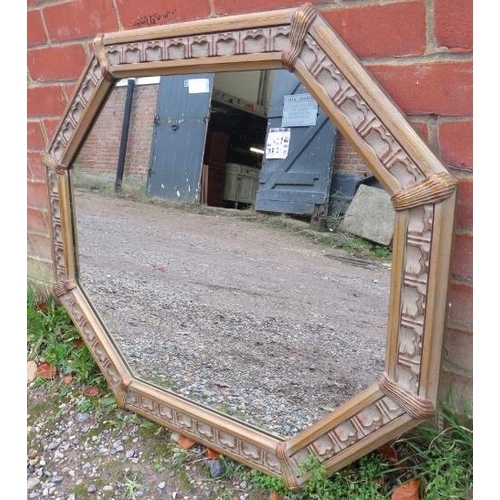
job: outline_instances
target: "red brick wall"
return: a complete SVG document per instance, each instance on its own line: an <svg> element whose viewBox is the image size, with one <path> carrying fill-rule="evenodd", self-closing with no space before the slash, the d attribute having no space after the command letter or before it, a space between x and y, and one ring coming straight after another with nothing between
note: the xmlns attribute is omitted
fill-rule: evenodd
<svg viewBox="0 0 500 500"><path fill-rule="evenodd" d="M377 0L336 0L331 2L316 1L324 16L346 41L365 66L388 92L419 132L459 179L456 234L452 265L452 276L444 371L444 385L453 387L457 393L470 398L472 391L472 182L472 0L406 0L381 2ZM90 45L96 33L217 16L300 5L302 0L196 0L189 2L182 0L144 0L137 2L122 0L28 0L28 89L27 94L28 180L28 278L36 283L47 284L52 283L53 275L44 168L40 165L39 152L48 144L90 54Z"/></svg>

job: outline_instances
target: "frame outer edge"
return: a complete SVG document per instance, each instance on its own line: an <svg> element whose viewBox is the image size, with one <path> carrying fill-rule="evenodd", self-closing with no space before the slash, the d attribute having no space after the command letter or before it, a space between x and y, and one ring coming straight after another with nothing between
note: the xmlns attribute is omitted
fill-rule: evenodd
<svg viewBox="0 0 500 500"><path fill-rule="evenodd" d="M278 457L278 450L282 440L256 430L238 421L226 416L215 413L197 404L138 379L133 379L127 387L130 391L153 402L153 407L162 404L177 412L186 415L198 424L204 424L209 426L217 432L225 433L242 442L261 449L275 458L281 469L283 465L283 461ZM164 426L191 438L197 442L220 453L234 458L240 462L268 474L281 477L281 470L279 473L271 468L250 459L241 451L222 446L198 433L192 431L172 420L163 417L153 410L149 410L139 404L135 404L129 401L125 401L124 408L139 414Z"/></svg>
<svg viewBox="0 0 500 500"><path fill-rule="evenodd" d="M388 171L375 154L358 135L354 130L350 122L337 107L319 84L299 57L294 62L294 72L299 75L304 83L306 83L309 89L322 108L350 144L362 158L368 166L378 165L377 176L387 192L391 195L399 190L401 186L398 180ZM320 18L315 17L315 23ZM373 168L368 167L373 172Z"/></svg>
<svg viewBox="0 0 500 500"><path fill-rule="evenodd" d="M231 25L230 31L258 28L271 26L288 25L297 9L293 8L262 12L222 17L203 19L187 22L169 24L152 27L138 28L121 32L106 33L103 39L104 46L116 44L131 43L152 39L157 39L195 35L202 33L228 32L227 25Z"/></svg>
<svg viewBox="0 0 500 500"><path fill-rule="evenodd" d="M429 293L427 299L426 329L432 331L431 342L425 342L422 355L419 395L436 402L439 390L439 379L442 357L444 333L448 311L449 280L451 269L451 252L454 234L454 225L456 205L456 191L450 197L435 206L433 236L433 243L431 253L431 268L429 278Z"/></svg>
<svg viewBox="0 0 500 500"><path fill-rule="evenodd" d="M330 413L306 429L302 430L300 433L286 441L288 456L292 456L301 450L306 448L316 440L333 429L337 425L341 424L384 396L376 383L355 396L337 410Z"/></svg>
<svg viewBox="0 0 500 500"><path fill-rule="evenodd" d="M405 263L406 239L407 228L409 221L409 216L407 211L395 212L394 222L393 243L391 265L391 276L387 331L385 360L385 370L390 379L394 379L395 375L398 356L398 343L402 302L402 284L404 279Z"/></svg>
<svg viewBox="0 0 500 500"><path fill-rule="evenodd" d="M378 448L392 439L397 438L406 431L415 427L415 420L410 417L405 413L384 426L381 433L376 431L364 439L359 441L347 449L340 452L324 462L324 465L329 475L347 466L368 453ZM305 483L302 480L301 484Z"/></svg>
<svg viewBox="0 0 500 500"><path fill-rule="evenodd" d="M130 384L130 388L147 397L153 399L164 399L166 403L176 410L194 416L194 417L222 430L227 430L241 439L260 446L270 452L275 452L277 446L281 440L258 431L238 421L224 415L218 414L196 403L183 398L175 394L167 392L162 388L158 388L139 379L134 378ZM224 427L220 426L224 420Z"/></svg>
<svg viewBox="0 0 500 500"><path fill-rule="evenodd" d="M96 362L99 366L111 389L117 398L117 404L119 398L123 397L121 393L130 383L133 377L131 372L115 344L111 341L106 331L102 328L101 323L98 317L94 312L80 286L77 286L68 293L63 294L60 300L65 306L88 348L91 351ZM89 339L85 330L86 325L105 351L105 357L104 361L96 355L95 347ZM118 382L112 380L107 369L107 364L111 364L114 369L117 373L120 379ZM78 311L85 319L87 325L82 324L81 319L75 315Z"/></svg>
<svg viewBox="0 0 500 500"><path fill-rule="evenodd" d="M68 137L67 142L63 149L58 161L67 166L67 169L71 169L71 164L91 129L94 121L96 111L100 108L101 104L106 100L114 85L114 80L106 80L103 74L97 81L92 95L88 100L88 104L86 105L82 114L75 125L70 137ZM49 152L52 152L56 141L62 134L62 128L68 120L72 110L71 108L83 86L92 68L92 64L98 59L94 56L89 62L84 73L80 78L70 99L59 124L49 148Z"/></svg>
<svg viewBox="0 0 500 500"><path fill-rule="evenodd" d="M68 172L66 169L63 173L57 176L61 217L62 234L66 269L66 280L71 281L76 280L76 265L75 267L76 250L73 243L73 237L71 229L72 214L70 205L69 204L69 179Z"/></svg>

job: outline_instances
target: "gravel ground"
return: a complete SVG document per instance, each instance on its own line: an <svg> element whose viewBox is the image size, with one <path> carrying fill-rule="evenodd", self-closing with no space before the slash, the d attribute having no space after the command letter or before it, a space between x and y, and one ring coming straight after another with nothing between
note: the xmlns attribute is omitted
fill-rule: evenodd
<svg viewBox="0 0 500 500"><path fill-rule="evenodd" d="M63 392L59 382L40 384L35 381L28 386L27 467L27 499L74 500L131 500L136 499L151 500L155 499L174 500L268 500L269 492L256 491L244 477L241 466L207 454L207 450L198 445L185 449L177 444L177 437L166 429L115 407L91 409L85 409L84 404L89 398L82 395L83 387L67 386ZM8 499L21 498L23 494L12 485L8 489Z"/></svg>

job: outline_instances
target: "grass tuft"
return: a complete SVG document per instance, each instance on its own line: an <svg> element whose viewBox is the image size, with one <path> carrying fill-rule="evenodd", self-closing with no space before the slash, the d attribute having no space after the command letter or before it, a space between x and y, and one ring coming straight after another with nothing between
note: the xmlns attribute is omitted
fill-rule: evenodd
<svg viewBox="0 0 500 500"><path fill-rule="evenodd" d="M56 368L60 378L70 374L82 384L104 387L105 381L96 363L67 312L62 306L58 305L53 297L41 298L28 286L27 301L27 360L35 360L37 364L47 363ZM34 383L44 383L43 379L37 378ZM64 386L60 389L64 391Z"/></svg>
<svg viewBox="0 0 500 500"><path fill-rule="evenodd" d="M398 459L394 461L387 458L385 454L378 450L368 454L349 466L342 469L329 477L324 466L315 455L311 455L301 464L301 471L308 479L300 492L290 492L279 478L269 476L254 470L248 472L245 477L254 487L283 495L288 500L335 500L342 499L365 500L390 500L395 490L404 483L411 480L419 480L421 484L420 500L469 500L473 487L473 469L472 465L473 443L472 417L459 418L456 413L448 404L444 404L442 410L445 426L441 430L429 424L423 424L389 445Z"/></svg>

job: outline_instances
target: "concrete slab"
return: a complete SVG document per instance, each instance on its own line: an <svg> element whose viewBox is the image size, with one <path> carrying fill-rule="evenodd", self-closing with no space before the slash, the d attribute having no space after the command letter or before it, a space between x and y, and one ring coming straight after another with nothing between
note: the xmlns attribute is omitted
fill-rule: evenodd
<svg viewBox="0 0 500 500"><path fill-rule="evenodd" d="M339 229L383 245L390 245L392 241L394 221L394 210L389 195L386 191L372 186L360 185L353 198L346 212Z"/></svg>

